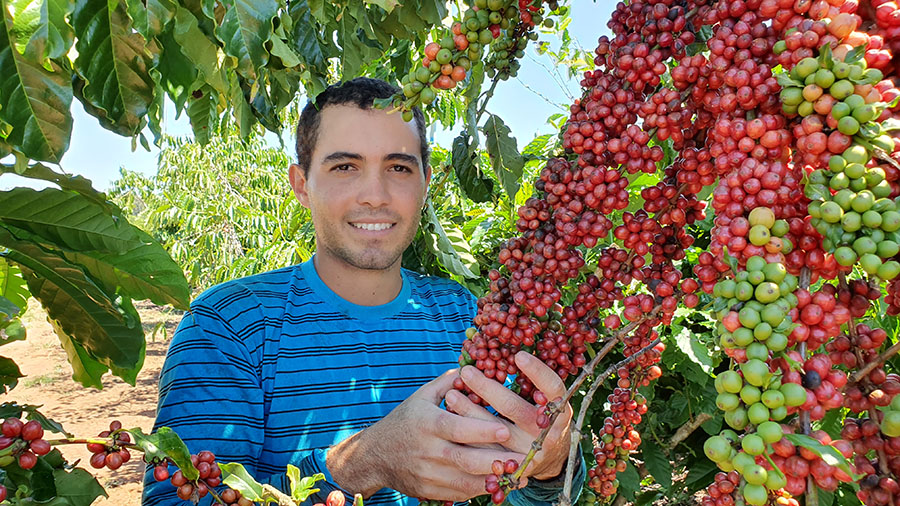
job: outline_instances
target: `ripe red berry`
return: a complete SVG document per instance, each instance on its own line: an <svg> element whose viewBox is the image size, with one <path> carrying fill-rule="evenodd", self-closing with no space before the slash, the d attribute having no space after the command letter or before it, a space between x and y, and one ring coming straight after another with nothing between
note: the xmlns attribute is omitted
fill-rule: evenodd
<svg viewBox="0 0 900 506"><path fill-rule="evenodd" d="M51 448L50 444L46 440L42 439L35 439L30 443L29 448L32 452L39 456L45 455L50 452Z"/></svg>
<svg viewBox="0 0 900 506"><path fill-rule="evenodd" d="M20 419L16 418L7 418L0 426L0 432L2 432L4 436L8 437L13 438L19 437L22 429L24 425Z"/></svg>
<svg viewBox="0 0 900 506"><path fill-rule="evenodd" d="M154 477L156 481L164 481L170 478L168 467L166 464L161 464L154 467ZM232 501L225 501L228 502L234 502Z"/></svg>
<svg viewBox="0 0 900 506"><path fill-rule="evenodd" d="M34 467L37 463L37 456L30 451L26 450L19 457L19 466L23 469L30 469Z"/></svg>
<svg viewBox="0 0 900 506"><path fill-rule="evenodd" d="M44 432L43 428L39 422L35 420L32 420L26 423L25 423L21 430L21 437L27 441L31 441L43 437Z"/></svg>

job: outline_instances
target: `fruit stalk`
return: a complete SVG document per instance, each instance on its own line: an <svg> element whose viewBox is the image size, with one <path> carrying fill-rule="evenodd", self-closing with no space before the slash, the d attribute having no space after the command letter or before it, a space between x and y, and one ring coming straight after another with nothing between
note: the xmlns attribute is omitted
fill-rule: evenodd
<svg viewBox="0 0 900 506"><path fill-rule="evenodd" d="M900 352L900 341L878 355L875 360L868 363L863 367L852 374L848 380L848 384L856 383L869 374L873 370L883 364L889 359Z"/></svg>

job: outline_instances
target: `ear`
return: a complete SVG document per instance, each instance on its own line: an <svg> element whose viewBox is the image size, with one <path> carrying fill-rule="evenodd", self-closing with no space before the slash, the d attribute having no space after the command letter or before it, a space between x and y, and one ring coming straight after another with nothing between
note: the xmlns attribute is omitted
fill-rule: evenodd
<svg viewBox="0 0 900 506"><path fill-rule="evenodd" d="M299 202L306 208L310 208L308 191L307 186L307 178L304 174L302 168L297 164L291 164L289 168L289 181L292 187L294 193Z"/></svg>
<svg viewBox="0 0 900 506"><path fill-rule="evenodd" d="M423 199L423 203L428 198L429 192L429 187L432 176L432 169L429 163L424 167L425 181L425 191Z"/></svg>

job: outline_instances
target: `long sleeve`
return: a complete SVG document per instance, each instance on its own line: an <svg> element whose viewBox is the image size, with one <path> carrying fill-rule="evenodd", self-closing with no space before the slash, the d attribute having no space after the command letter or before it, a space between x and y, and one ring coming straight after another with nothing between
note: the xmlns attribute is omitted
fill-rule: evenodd
<svg viewBox="0 0 900 506"><path fill-rule="evenodd" d="M525 488L511 492L506 500L513 506L549 506L556 502L563 489L565 466L563 466L563 475L556 479L549 481L530 480ZM582 455L579 451L579 461L576 467L572 486L573 490L571 499L573 504L577 501L581 494L586 475L586 464Z"/></svg>

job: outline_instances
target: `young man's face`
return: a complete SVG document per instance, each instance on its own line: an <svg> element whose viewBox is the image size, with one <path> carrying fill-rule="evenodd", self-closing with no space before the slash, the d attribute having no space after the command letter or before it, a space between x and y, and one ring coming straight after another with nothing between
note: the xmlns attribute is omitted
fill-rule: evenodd
<svg viewBox="0 0 900 506"><path fill-rule="evenodd" d="M389 114L382 110L363 110L351 104L325 107L320 113L319 130L308 173L305 177L298 165L292 165L290 171L291 184L300 203L311 210L316 233L318 255L325 255L359 269L376 270L388 269L399 262L403 252L415 236L431 173L421 161L420 141L414 122L405 123L399 113Z"/></svg>

